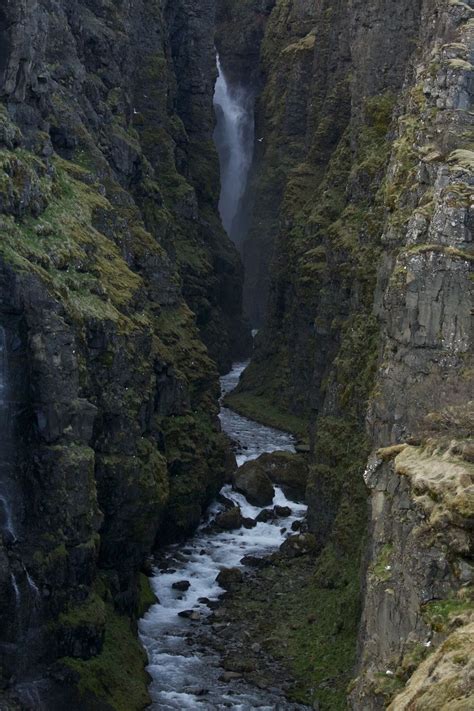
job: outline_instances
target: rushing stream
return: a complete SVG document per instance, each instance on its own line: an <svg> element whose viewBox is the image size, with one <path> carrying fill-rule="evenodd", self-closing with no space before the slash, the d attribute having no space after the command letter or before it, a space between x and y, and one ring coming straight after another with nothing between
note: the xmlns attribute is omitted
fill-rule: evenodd
<svg viewBox="0 0 474 711"><path fill-rule="evenodd" d="M239 529L235 531L209 532L206 525L224 508L218 503L212 505L207 517L192 539L181 545L170 547L166 553L166 560L152 581L159 603L152 607L141 622L141 637L149 657L149 672L152 678L151 693L153 711L164 711L168 709L230 709L246 711L252 709L285 709L296 708L281 697L253 687L240 680L226 683L220 680L222 673L216 653L203 647L194 637L194 630L211 611L203 599L214 601L225 591L216 583L216 576L223 567L243 567L240 561L246 555L264 555L275 551L281 544L287 534L282 533L282 526L290 529L292 523L305 515L306 506L287 500L282 491L277 488L273 505L288 505L293 512L290 517L271 523L258 523L254 529ZM263 453L280 450L294 451L292 437L286 433L264 426L240 416L228 409L222 407L221 416L222 428L238 446L237 459L239 466ZM226 485L221 493L240 506L245 517L256 518L262 509L250 505L245 498ZM236 364L231 372L221 379L221 387L224 394L234 388L246 364ZM172 584L184 580L191 582L189 589L183 593L173 589ZM194 619L180 617L179 613L192 610Z"/></svg>

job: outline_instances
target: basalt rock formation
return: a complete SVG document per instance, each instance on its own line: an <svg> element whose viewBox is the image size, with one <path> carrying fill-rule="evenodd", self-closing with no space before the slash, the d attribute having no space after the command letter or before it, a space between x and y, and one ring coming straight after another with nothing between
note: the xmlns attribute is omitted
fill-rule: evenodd
<svg viewBox="0 0 474 711"><path fill-rule="evenodd" d="M308 525L297 535L312 544L283 552L258 580L258 600L235 599L254 626L272 630L268 646L296 682L293 700L323 709L364 711L472 708L473 604L472 281L470 277L474 155L472 141L473 1L453 0L6 0L0 11L0 708L135 711L149 704L144 656L134 622L153 599L146 575L154 546L188 536L234 466L233 456L218 424L218 373L250 351L250 336L241 314L243 266L218 217L219 169L212 138L216 48L227 80L255 96L255 156L242 206L245 309L258 333L251 365L227 400L237 411L296 433L302 455L262 459L256 466L274 482L307 481Z"/></svg>
<svg viewBox="0 0 474 711"><path fill-rule="evenodd" d="M205 507L218 490L232 458L217 421L218 373L248 349L249 335L241 316L242 269L235 249L224 233L217 214L219 185L218 162L213 143L212 93L216 74L213 35L215 3L194 1L116 2L50 0L3 2L0 14L0 314L2 364L0 474L2 538L0 544L0 706L34 708L136 709L148 703L144 658L133 623L150 596L147 578L139 571L156 542L179 538L195 528Z"/></svg>
<svg viewBox="0 0 474 711"><path fill-rule="evenodd" d="M255 324L264 320L250 367L226 402L240 412L303 435L308 428L313 463L307 492L310 530L315 533L320 553L311 584L312 606L324 619L333 618L336 631L323 639L316 628L305 633L300 660L288 661L307 684L306 701L319 700L324 708L344 708L350 675L357 676L349 694L354 710L383 708L400 690L424 656L435 648L439 674L426 666L390 708L470 708L467 632L452 639L460 647L458 668L454 668L444 640L456 624L468 626L472 577L473 471L469 458L472 417L472 282L470 278L473 180L472 108L473 6L456 0L302 2L279 0L263 16L261 2L221 3L248 40L249 13L260 18L261 89L256 106L258 143L252 180L255 204L244 253L248 311ZM235 68L241 49L222 42L221 63ZM386 448L406 444L407 450L394 452ZM366 502L369 491L370 515L367 529ZM217 31L228 33L229 19Z"/></svg>

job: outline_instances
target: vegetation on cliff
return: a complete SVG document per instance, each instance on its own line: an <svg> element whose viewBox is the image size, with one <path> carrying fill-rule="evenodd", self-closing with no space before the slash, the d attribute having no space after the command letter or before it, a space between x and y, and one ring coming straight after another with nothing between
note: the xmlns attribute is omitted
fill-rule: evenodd
<svg viewBox="0 0 474 711"><path fill-rule="evenodd" d="M218 161L212 144L215 61L213 44L214 6L207 2L195 23L192 1L169 2L57 4L53 13L42 1L33 10L20 3L0 11L0 169L1 283L0 324L5 330L8 355L8 393L17 424L12 435L19 457L11 461L19 495L11 504L22 527L20 540L0 542L0 553L7 562L0 575L2 627L12 650L2 668L2 688L27 665L30 676L37 664L50 679L50 708L72 703L118 709L141 709L149 702L143 656L133 622L149 602L139 571L155 544L188 535L219 488L233 457L218 425L218 373L249 348L249 335L241 315L241 264L217 217ZM34 625L43 641L22 654L17 618L11 580L17 576L21 606L29 605L27 571L38 588L41 601Z"/></svg>
<svg viewBox="0 0 474 711"><path fill-rule="evenodd" d="M470 49L470 7L457 3L437 2L438 19L431 35L427 29L428 6L402 1L388 10L379 3L320 3L302 5L281 0L267 19L261 49L264 88L257 103L257 131L262 140L257 149L252 188L256 202L243 261L249 265L246 300L261 306L267 300L266 321L257 338L254 356L236 391L226 398L227 404L260 420L309 430L314 460L308 489L309 521L321 551L310 587L316 599L326 580L348 578L355 604L349 609L353 661L356 653L359 583L358 560L370 542L363 544L367 496L362 477L370 450L403 441L416 432L426 413L466 401L473 384L469 358L469 301L468 196L472 194L469 118L469 66L462 64ZM392 541L384 539L368 565L381 591L388 579ZM363 697L351 696L355 708L379 708L380 698L373 690ZM324 683L315 689L315 697L331 706ZM372 621L370 640L361 633L361 646L377 636L378 619ZM231 46L220 60L236 65ZM323 660L333 639L318 646ZM345 693L342 685L331 703L341 703ZM238 23L243 15L235 2L233 18ZM382 649L377 665L390 667ZM249 312L260 322L261 315L249 305ZM374 494L374 511L381 504Z"/></svg>

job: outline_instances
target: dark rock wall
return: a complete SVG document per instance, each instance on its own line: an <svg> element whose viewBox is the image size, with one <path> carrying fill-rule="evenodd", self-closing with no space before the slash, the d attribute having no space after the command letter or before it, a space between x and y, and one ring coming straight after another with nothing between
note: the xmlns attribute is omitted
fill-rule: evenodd
<svg viewBox="0 0 474 711"><path fill-rule="evenodd" d="M19 534L13 541L3 521L1 552L2 689L25 700L40 692L48 708L141 708L148 704L143 660L133 627L148 583L138 572L156 541L175 539L193 530L232 460L217 421L218 372L248 350L249 336L240 314L242 271L236 252L217 219L218 163L213 144L212 90L216 72L213 41L214 2L73 2L24 0L5 3L0 13L0 289L0 325L5 329L8 355L8 401L12 422L11 443L15 453L0 476L16 483L9 499Z"/></svg>
<svg viewBox="0 0 474 711"><path fill-rule="evenodd" d="M363 555L373 565L386 542L398 547L410 527L390 529L391 515L398 521L397 507L418 508L396 492L404 489L398 474L387 484L380 480L380 489L386 489L386 509L380 514L380 496L374 495L373 509L381 539L364 547L367 491L362 476L370 449L418 437L427 417L449 432L472 397L471 252L472 138L472 3L423 0L416 2L312 2L280 0L267 18L261 48L263 87L257 104L259 144L254 177L255 209L245 250L248 309L256 322L264 321L251 365L236 392L227 399L242 412L301 431L308 426L314 461L308 489L309 521L321 548L315 587L319 605L330 586L342 605L335 617L356 634L358 610L349 606L359 596L358 568L351 563ZM386 603L382 586L366 598L361 654L367 653L354 703L355 709L381 708L383 693L373 700L365 672L382 673L391 661L383 648L384 622L371 608ZM410 561L397 549L398 562L417 572L417 600L401 586L389 611L391 640L398 640L397 652L402 658L406 626L396 627L408 604L412 619L417 616L431 556ZM432 573L444 582L433 595L461 583L451 570Z"/></svg>
<svg viewBox="0 0 474 711"><path fill-rule="evenodd" d="M383 255L380 261L373 308L381 323L380 349L376 380L368 411L368 430L371 447L409 441L413 445L388 462L382 453L371 458L365 474L370 493L369 557L360 640L359 675L351 696L352 708L380 709L395 697L390 709L423 708L428 684L431 704L435 707L473 704L472 689L465 679L468 669L462 661L448 682L449 653L459 652L462 635L473 642L467 626L472 612L473 557L472 530L474 512L470 466L474 385L472 375L472 191L473 187L472 118L469 111L473 101L472 60L474 47L470 19L473 10L461 3L423 2L421 8L418 47L401 97L395 139L387 172L385 191L387 214L382 237ZM418 665L435 648L434 661L412 679L400 697L396 696ZM461 630L460 637L450 636L457 627Z"/></svg>

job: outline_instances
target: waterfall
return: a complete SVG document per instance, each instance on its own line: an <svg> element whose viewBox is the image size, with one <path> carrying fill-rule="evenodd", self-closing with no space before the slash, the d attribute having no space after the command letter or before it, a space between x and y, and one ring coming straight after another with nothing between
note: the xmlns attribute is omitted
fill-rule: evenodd
<svg viewBox="0 0 474 711"><path fill-rule="evenodd" d="M17 538L13 522L11 509L9 505L8 501L4 495L0 493L0 526L4 534L7 533L7 539L11 542L15 542Z"/></svg>
<svg viewBox="0 0 474 711"><path fill-rule="evenodd" d="M33 600L37 601L39 599L41 594L37 585L30 574L26 568L25 569L25 573L28 586L30 591L33 598Z"/></svg>
<svg viewBox="0 0 474 711"><path fill-rule="evenodd" d="M15 596L15 601L17 609L20 605L21 601L21 594L18 582L14 573L12 572L10 575L11 583Z"/></svg>
<svg viewBox="0 0 474 711"><path fill-rule="evenodd" d="M217 121L214 139L219 155L221 178L221 189L219 209L224 228L236 244L241 245L243 238L241 222L239 218L247 185L254 152L254 93L241 86L235 87L230 86L222 69L219 57L217 54L218 77L215 88L214 104Z"/></svg>

